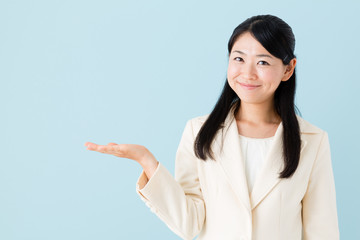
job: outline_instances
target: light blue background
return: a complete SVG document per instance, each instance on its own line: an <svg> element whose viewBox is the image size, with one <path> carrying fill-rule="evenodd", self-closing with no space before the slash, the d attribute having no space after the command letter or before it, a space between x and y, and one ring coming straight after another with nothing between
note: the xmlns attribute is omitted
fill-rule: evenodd
<svg viewBox="0 0 360 240"><path fill-rule="evenodd" d="M183 1L150 1L82 0L32 1L0 0L0 102L1 106L0 133L0 239L9 240L32 239L37 240L56 239L179 239L146 206L136 194L135 185L142 168L134 161L88 151L84 145L87 140L105 145L109 142L142 144L149 148L163 164L173 173L175 154L186 120L209 113L218 97L225 80L227 64L227 42L234 28L241 22L253 15L270 13L279 16L292 27L297 41L295 53L298 59L297 72L298 79L297 104L304 118L329 133L336 186L339 222L342 239L360 239L359 146L359 61L360 23L358 16L360 5L353 1Z"/></svg>

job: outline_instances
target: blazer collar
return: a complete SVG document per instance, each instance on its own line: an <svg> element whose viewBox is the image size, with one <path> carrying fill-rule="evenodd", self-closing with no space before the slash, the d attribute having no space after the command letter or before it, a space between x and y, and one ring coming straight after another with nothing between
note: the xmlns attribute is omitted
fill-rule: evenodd
<svg viewBox="0 0 360 240"><path fill-rule="evenodd" d="M212 147L216 161L222 169L235 194L244 206L249 210L249 214L272 190L280 182L279 174L283 168L282 143L283 127L281 122L278 127L272 145L263 164L263 166L258 175L251 193L249 193L245 171L244 161L240 146L237 126L234 114L235 106L229 112L229 113L223 124L223 129L219 131L215 137ZM320 130L297 115L301 134L307 134L318 133ZM302 152L307 143L306 140L302 139L301 148Z"/></svg>

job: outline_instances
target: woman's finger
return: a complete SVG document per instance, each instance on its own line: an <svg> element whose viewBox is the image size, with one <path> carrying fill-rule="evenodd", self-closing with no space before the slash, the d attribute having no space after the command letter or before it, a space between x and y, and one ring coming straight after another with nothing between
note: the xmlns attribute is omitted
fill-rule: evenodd
<svg viewBox="0 0 360 240"><path fill-rule="evenodd" d="M90 150L99 152L107 154L117 154L119 150L118 151L119 145L115 143L110 143L107 145L99 145L94 143L88 142L84 145L87 146L87 149Z"/></svg>
<svg viewBox="0 0 360 240"><path fill-rule="evenodd" d="M110 142L112 143L108 143L109 146L117 145L119 144L114 143Z"/></svg>
<svg viewBox="0 0 360 240"><path fill-rule="evenodd" d="M88 150L95 150L96 149L98 145L94 143L88 142L86 142L85 145L86 146Z"/></svg>
<svg viewBox="0 0 360 240"><path fill-rule="evenodd" d="M109 145L105 145L99 146L100 151L102 151L102 153L110 154L114 154L113 155L117 153L118 151L119 145L115 144L111 145L107 144Z"/></svg>
<svg viewBox="0 0 360 240"><path fill-rule="evenodd" d="M131 144L123 144L109 143L106 145L99 145L94 143L88 142L84 144L86 145L88 150L95 151L102 153L109 154L119 157L124 158L128 158L136 161L140 161L145 158L144 157L144 156L148 156L152 157L151 152L149 155L149 152L145 147L141 145Z"/></svg>

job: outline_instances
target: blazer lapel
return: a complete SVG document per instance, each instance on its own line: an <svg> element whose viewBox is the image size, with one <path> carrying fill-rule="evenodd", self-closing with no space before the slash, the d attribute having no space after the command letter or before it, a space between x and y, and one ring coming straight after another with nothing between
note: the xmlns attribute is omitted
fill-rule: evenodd
<svg viewBox="0 0 360 240"><path fill-rule="evenodd" d="M224 122L224 128L218 132L214 140L214 144L212 148L215 156L216 161L220 166L225 174L234 192L248 211L250 215L251 213L249 194L245 172L244 164L239 142L238 131L235 119L232 110Z"/></svg>
<svg viewBox="0 0 360 240"><path fill-rule="evenodd" d="M284 166L283 154L282 149L283 145L282 141L283 131L283 126L281 122L274 136L274 140L264 161L264 163L255 181L254 186L250 195L251 203L251 208L252 210L257 207L260 202L268 195L281 180L279 177L279 174L282 170ZM301 153L305 147L308 141L301 139Z"/></svg>

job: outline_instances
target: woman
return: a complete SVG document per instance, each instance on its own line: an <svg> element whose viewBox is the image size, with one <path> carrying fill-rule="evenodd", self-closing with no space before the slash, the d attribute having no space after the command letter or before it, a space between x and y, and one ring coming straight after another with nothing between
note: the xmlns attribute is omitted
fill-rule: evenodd
<svg viewBox="0 0 360 240"><path fill-rule="evenodd" d="M295 74L296 58L294 54L295 40L292 30L283 20L271 15L262 15L249 18L235 29L228 43L229 59L226 82L221 95L211 114L192 119L187 122L176 156L175 179L155 157L145 147L138 145L110 143L104 146L86 142L87 149L135 160L142 166L144 170L138 180L137 191L150 208L178 235L184 239L193 239L197 234L202 240L216 239L301 240L339 239L335 190L327 133L309 123L295 114L294 100L296 80Z"/></svg>

